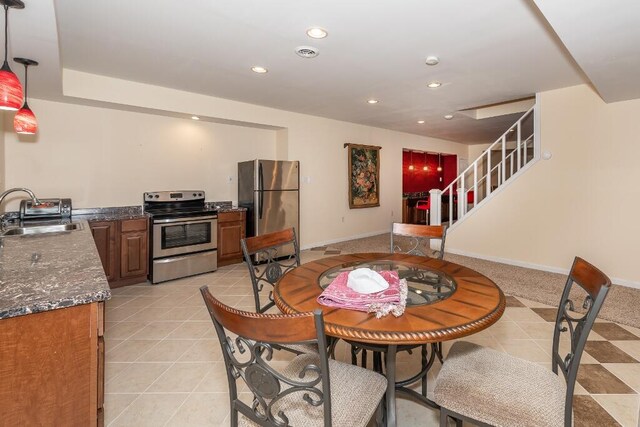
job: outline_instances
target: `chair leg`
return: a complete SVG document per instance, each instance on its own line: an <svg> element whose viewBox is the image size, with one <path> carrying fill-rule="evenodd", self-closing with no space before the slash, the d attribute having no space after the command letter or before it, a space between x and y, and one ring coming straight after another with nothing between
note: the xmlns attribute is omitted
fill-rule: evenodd
<svg viewBox="0 0 640 427"><path fill-rule="evenodd" d="M351 361L352 365L356 365L357 367L357 358L358 348L352 345L351 346Z"/></svg>
<svg viewBox="0 0 640 427"><path fill-rule="evenodd" d="M448 427L448 417L447 413L445 409L441 407L440 410L440 419L439 426L442 427Z"/></svg>
<svg viewBox="0 0 640 427"><path fill-rule="evenodd" d="M426 368L427 364L427 346L426 344L421 346L421 359L422 367L423 371ZM422 388L422 395L427 398L427 377L428 373L425 373L421 380Z"/></svg>
<svg viewBox="0 0 640 427"><path fill-rule="evenodd" d="M364 368L368 367L367 366L367 353L366 349L363 348L362 351L361 362L361 366Z"/></svg>

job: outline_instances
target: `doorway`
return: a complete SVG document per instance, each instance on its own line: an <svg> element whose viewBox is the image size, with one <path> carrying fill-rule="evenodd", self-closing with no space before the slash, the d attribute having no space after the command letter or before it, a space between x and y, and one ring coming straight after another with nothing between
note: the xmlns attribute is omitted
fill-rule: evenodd
<svg viewBox="0 0 640 427"><path fill-rule="evenodd" d="M402 223L429 224L429 191L433 189L443 189L451 183L458 175L458 157L454 154L425 151L405 148L402 157L403 189L402 206ZM447 197L443 195L443 201Z"/></svg>

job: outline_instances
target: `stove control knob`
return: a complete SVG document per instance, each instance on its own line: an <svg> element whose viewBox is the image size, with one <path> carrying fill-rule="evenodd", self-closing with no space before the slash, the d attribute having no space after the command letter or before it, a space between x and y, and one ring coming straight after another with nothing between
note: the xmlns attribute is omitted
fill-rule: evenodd
<svg viewBox="0 0 640 427"><path fill-rule="evenodd" d="M202 197L202 193L198 193L198 196Z"/></svg>
<svg viewBox="0 0 640 427"><path fill-rule="evenodd" d="M147 197L148 198L150 199L154 197L153 196L152 194L148 194Z"/></svg>
<svg viewBox="0 0 640 427"><path fill-rule="evenodd" d="M195 193L193 193L193 197L196 197L198 195Z"/></svg>
<svg viewBox="0 0 640 427"><path fill-rule="evenodd" d="M159 195L157 193L154 197L157 199L158 197L159 199Z"/></svg>

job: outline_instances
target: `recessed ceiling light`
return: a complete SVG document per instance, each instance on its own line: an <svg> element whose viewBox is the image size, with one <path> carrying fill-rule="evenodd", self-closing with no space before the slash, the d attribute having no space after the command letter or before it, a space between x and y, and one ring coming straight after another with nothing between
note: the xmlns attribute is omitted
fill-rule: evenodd
<svg viewBox="0 0 640 427"><path fill-rule="evenodd" d="M448 114L443 117L447 120L451 120L453 117L453 115L449 114Z"/></svg>
<svg viewBox="0 0 640 427"><path fill-rule="evenodd" d="M318 27L310 27L306 32L307 35L312 38L317 39L321 39L327 37L328 34L327 31L322 28Z"/></svg>
<svg viewBox="0 0 640 427"><path fill-rule="evenodd" d="M428 56L425 61L426 65L428 65L433 66L438 64L439 62L439 58L436 56Z"/></svg>
<svg viewBox="0 0 640 427"><path fill-rule="evenodd" d="M253 66L251 69L253 72L261 74L267 73L268 71L265 67L259 66Z"/></svg>
<svg viewBox="0 0 640 427"><path fill-rule="evenodd" d="M379 101L375 99L369 99L367 102L367 103L372 104L377 104Z"/></svg>
<svg viewBox="0 0 640 427"><path fill-rule="evenodd" d="M420 120L416 122L419 124L423 124L426 122L424 120Z"/></svg>
<svg viewBox="0 0 640 427"><path fill-rule="evenodd" d="M426 85L430 88L436 88L440 87L442 83L441 83L437 81L433 81L431 82L430 82Z"/></svg>
<svg viewBox="0 0 640 427"><path fill-rule="evenodd" d="M200 120L200 119L199 117L194 115L195 116L191 116L192 119L195 120Z"/></svg>

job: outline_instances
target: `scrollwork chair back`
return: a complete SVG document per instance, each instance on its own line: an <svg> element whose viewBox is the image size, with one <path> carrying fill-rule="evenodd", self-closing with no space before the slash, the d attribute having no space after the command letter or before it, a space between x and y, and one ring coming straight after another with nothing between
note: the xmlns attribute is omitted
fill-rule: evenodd
<svg viewBox="0 0 640 427"><path fill-rule="evenodd" d="M207 287L203 285L200 289L215 327L221 347L227 371L231 409L231 426L237 426L239 413L262 426L285 427L291 425L286 409L292 398L299 399L296 404L307 404L310 408L322 406L325 427L331 425L331 408L328 355L321 351L317 356L317 362L300 366L292 372L277 368L272 362L274 346L296 343L316 343L322 348L326 348L326 339L324 331L324 323L321 310L313 312L289 315L281 314L264 314L247 312L234 309L225 305L212 296ZM244 382L254 396L251 407L238 398L238 381Z"/></svg>
<svg viewBox="0 0 640 427"><path fill-rule="evenodd" d="M413 255L428 256L442 259L444 254L447 226L443 225L436 226L413 224L393 223L391 233L391 244L390 253L405 253ZM440 240L440 250L432 251L430 244L431 239ZM403 248L398 244L397 239L394 241L394 236L402 236Z"/></svg>
<svg viewBox="0 0 640 427"><path fill-rule="evenodd" d="M559 368L562 373L567 384L565 407L565 425L571 425L573 396L577 374L582 354L590 331L611 286L611 281L604 273L580 257L576 257L567 279L561 299L555 323L552 354L552 371L557 374ZM586 295L580 308L575 306L571 294L574 284L578 285ZM570 348L568 354L561 356L560 351L560 338L567 331L570 342ZM573 297L575 298L576 293L574 290Z"/></svg>
<svg viewBox="0 0 640 427"><path fill-rule="evenodd" d="M273 288L280 278L287 272L300 265L300 254L295 229L290 228L284 230L259 236L242 239L241 244L245 261L249 269L253 289L256 312L263 313L274 306L273 295ZM284 252L294 249L292 254L284 255ZM265 296L263 291L268 292Z"/></svg>

